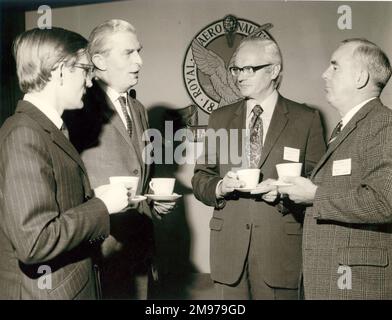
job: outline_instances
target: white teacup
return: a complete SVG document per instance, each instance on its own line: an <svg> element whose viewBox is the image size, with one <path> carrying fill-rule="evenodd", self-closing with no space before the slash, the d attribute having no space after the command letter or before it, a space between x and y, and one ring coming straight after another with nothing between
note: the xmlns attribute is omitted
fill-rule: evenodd
<svg viewBox="0 0 392 320"><path fill-rule="evenodd" d="M260 174L260 169L240 169L242 170L237 170L236 172L238 176L239 180L241 180L246 183L245 188L256 188L256 187L259 182Z"/></svg>
<svg viewBox="0 0 392 320"><path fill-rule="evenodd" d="M156 195L172 195L173 193L175 183L175 179L173 178L152 178L149 184L150 187Z"/></svg>
<svg viewBox="0 0 392 320"><path fill-rule="evenodd" d="M279 179L280 179L283 177L296 177L301 176L302 167L302 163L296 163L292 162L294 163L286 163L276 164L276 167Z"/></svg>
<svg viewBox="0 0 392 320"><path fill-rule="evenodd" d="M130 190L132 197L130 198L134 198L137 192L139 177L135 176L112 176L110 177L109 178L110 184L115 184L119 183L123 184L126 188L130 188Z"/></svg>

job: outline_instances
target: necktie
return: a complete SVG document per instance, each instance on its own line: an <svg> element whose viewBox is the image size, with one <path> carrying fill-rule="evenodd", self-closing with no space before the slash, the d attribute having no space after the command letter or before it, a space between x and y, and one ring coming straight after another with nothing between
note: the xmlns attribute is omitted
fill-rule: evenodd
<svg viewBox="0 0 392 320"><path fill-rule="evenodd" d="M132 121L127 111L127 104L126 99L124 96L120 96L118 99L120 103L122 111L126 120L126 124L128 133L131 138L132 136Z"/></svg>
<svg viewBox="0 0 392 320"><path fill-rule="evenodd" d="M252 111L253 115L251 119L249 129L250 127L250 139L249 162L249 168L258 168L259 162L261 157L261 153L263 145L263 122L261 116L263 110L260 105L255 105Z"/></svg>
<svg viewBox="0 0 392 320"><path fill-rule="evenodd" d="M336 138L341 131L342 127L342 119L341 122L340 120L334 129L328 142L328 144L329 144L336 139Z"/></svg>
<svg viewBox="0 0 392 320"><path fill-rule="evenodd" d="M65 136L69 141L69 133L67 128L64 122L63 123L60 129L60 130Z"/></svg>

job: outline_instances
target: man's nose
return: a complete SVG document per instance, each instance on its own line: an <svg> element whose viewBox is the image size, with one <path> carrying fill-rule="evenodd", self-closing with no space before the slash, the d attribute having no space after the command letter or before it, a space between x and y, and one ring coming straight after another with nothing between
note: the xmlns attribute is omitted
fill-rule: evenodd
<svg viewBox="0 0 392 320"><path fill-rule="evenodd" d="M136 55L135 62L136 63L141 67L143 65L143 61L139 53L137 51Z"/></svg>
<svg viewBox="0 0 392 320"><path fill-rule="evenodd" d="M321 77L322 77L323 80L327 80L329 68L327 68L324 72Z"/></svg>

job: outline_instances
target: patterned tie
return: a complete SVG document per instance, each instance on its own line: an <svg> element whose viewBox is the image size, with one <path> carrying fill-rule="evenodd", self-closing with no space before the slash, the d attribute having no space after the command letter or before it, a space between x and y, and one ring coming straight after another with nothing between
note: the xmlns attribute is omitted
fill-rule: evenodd
<svg viewBox="0 0 392 320"><path fill-rule="evenodd" d="M65 136L69 141L69 133L67 128L64 122L63 123L60 129L60 130Z"/></svg>
<svg viewBox="0 0 392 320"><path fill-rule="evenodd" d="M342 127L342 119L341 122L340 120L334 129L328 142L328 144L329 144L336 139L336 138L341 131Z"/></svg>
<svg viewBox="0 0 392 320"><path fill-rule="evenodd" d="M263 145L263 122L261 116L263 110L260 105L255 105L253 109L253 115L250 122L250 139L249 162L249 168L258 168L259 162L261 157L261 153Z"/></svg>
<svg viewBox="0 0 392 320"><path fill-rule="evenodd" d="M132 136L132 121L127 111L127 102L125 97L124 96L120 96L118 99L120 103L122 111L126 120L126 124L128 133L131 138Z"/></svg>

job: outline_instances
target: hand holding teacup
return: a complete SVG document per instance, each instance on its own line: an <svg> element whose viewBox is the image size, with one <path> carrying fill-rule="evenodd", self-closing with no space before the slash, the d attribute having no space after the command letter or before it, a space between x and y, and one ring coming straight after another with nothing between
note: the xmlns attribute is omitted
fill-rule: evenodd
<svg viewBox="0 0 392 320"><path fill-rule="evenodd" d="M298 176L296 177L282 177L282 181L291 185L286 186L279 186L279 192L282 193L287 194L290 199L296 203L311 204L313 202L317 188L317 185L313 184L309 179L302 177Z"/></svg>
<svg viewBox="0 0 392 320"><path fill-rule="evenodd" d="M217 192L218 196L222 197L232 192L237 188L245 186L245 182L239 180L237 173L233 171L228 171L230 172L227 172L222 181Z"/></svg>
<svg viewBox="0 0 392 320"><path fill-rule="evenodd" d="M168 196L173 195L175 180L174 178L152 178L149 184L150 188L154 193L156 195ZM161 219L161 215L165 215L169 213L175 208L176 202L174 201L163 201L153 200L153 206L155 215L156 218Z"/></svg>
<svg viewBox="0 0 392 320"><path fill-rule="evenodd" d="M138 186L139 178L138 176L112 176L110 177L109 178L110 184L122 184L128 191L128 202L130 206L126 207L128 208L126 209L133 208L134 204L132 200L133 199L135 198L137 191Z"/></svg>

